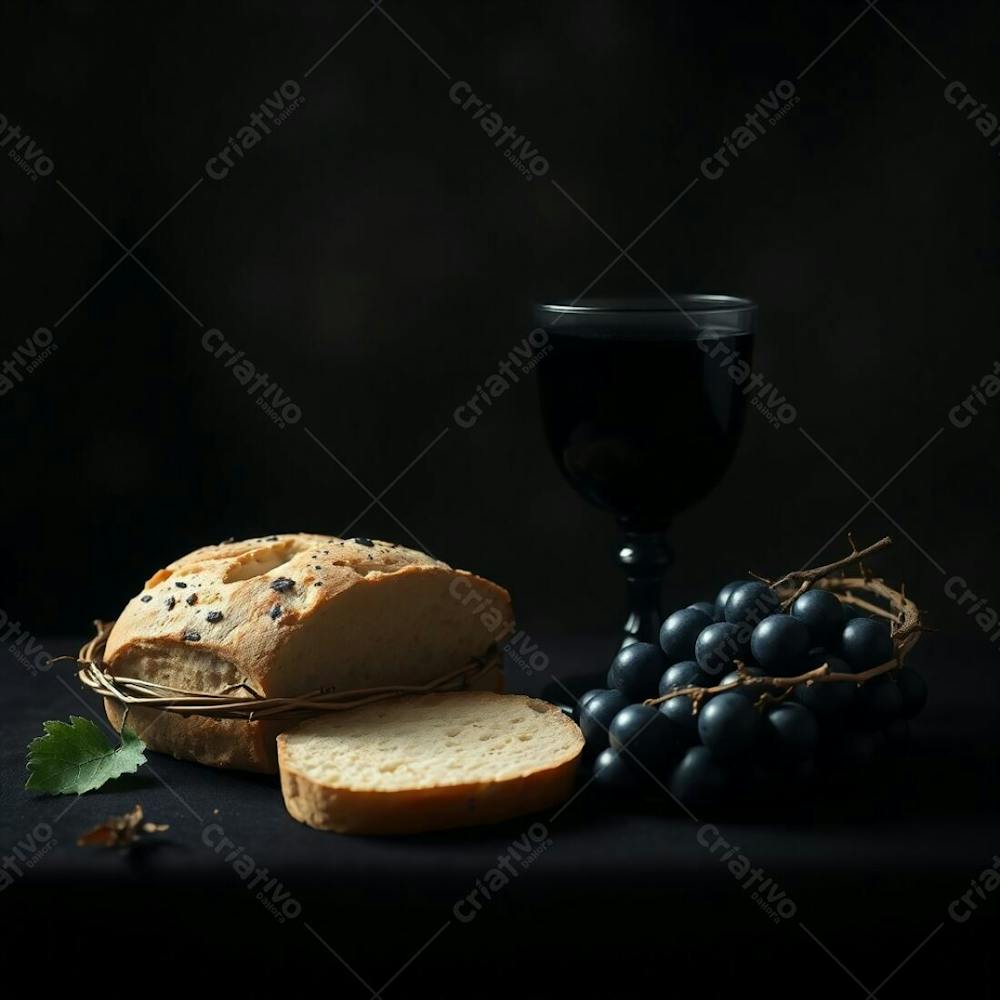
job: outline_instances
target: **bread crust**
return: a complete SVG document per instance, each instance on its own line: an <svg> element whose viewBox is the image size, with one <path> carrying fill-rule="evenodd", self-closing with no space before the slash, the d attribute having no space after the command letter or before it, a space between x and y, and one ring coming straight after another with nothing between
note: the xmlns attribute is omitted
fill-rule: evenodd
<svg viewBox="0 0 1000 1000"><path fill-rule="evenodd" d="M270 693L269 677L277 666L276 652L326 605L354 586L377 584L385 575L418 574L434 569L448 573L462 573L422 553L392 543L349 540L313 534L284 534L199 548L157 571L146 583L142 592L129 601L109 636L103 657L113 674L115 664L138 646L187 653L192 644L184 635L198 634L197 647L229 665L235 673L266 695ZM509 606L509 594L501 587L466 573L483 590L498 592ZM211 612L219 612L223 618L213 625L205 620ZM273 589L281 579L293 582L287 590ZM195 604L188 603L192 594L198 595Z"/></svg>
<svg viewBox="0 0 1000 1000"><path fill-rule="evenodd" d="M170 754L178 759L189 760L215 767L273 774L278 770L275 740L287 723L216 719L194 716L186 717L149 709L130 707L126 720L123 705L111 699L105 699L105 710L110 723L120 732L123 721L154 751Z"/></svg>
<svg viewBox="0 0 1000 1000"><path fill-rule="evenodd" d="M367 686L366 678L341 677L334 666L297 681L302 662L330 640L328 624L346 608L357 609L356 628L377 633L380 616L394 615L393 601L431 591L450 615L463 606L466 650L448 644L448 634L412 665L397 659L384 681L373 666L371 683L422 683L462 664L455 658L483 653L492 641L502 643L514 626L509 594L500 586L411 549L389 542L309 534L283 534L198 548L155 573L123 610L110 634L104 653L104 666L113 675L136 677L192 690L251 697L242 684L263 696L304 694L323 685L349 689ZM127 721L153 750L215 766L276 773L275 736L289 724L179 716L147 709L131 709ZM502 686L502 669L481 677L475 687L493 691ZM123 713L118 703L104 700L109 721L120 730ZM418 627L432 637L440 623L433 620L433 610Z"/></svg>
<svg viewBox="0 0 1000 1000"><path fill-rule="evenodd" d="M571 794L583 746L583 738L577 726L554 706L517 695L506 695L544 706L545 713L573 732L575 748L554 765L535 768L517 775L494 781L453 784L389 791L336 787L316 782L294 765L288 741L290 733L283 733L277 737L279 769L283 797L288 811L294 818L316 829L356 835L403 835L493 823L545 809L561 803Z"/></svg>

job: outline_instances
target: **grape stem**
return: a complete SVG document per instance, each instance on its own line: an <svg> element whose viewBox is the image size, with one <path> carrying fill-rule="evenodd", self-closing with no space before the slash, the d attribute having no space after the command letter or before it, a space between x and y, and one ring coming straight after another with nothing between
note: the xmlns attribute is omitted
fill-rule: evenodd
<svg viewBox="0 0 1000 1000"><path fill-rule="evenodd" d="M898 591L872 575L863 564L863 559L890 546L893 542L888 536L861 550L848 535L852 550L849 556L826 565L793 572L773 581L755 574L751 574L777 591L786 611L796 599L813 586L836 593L840 600L889 621L895 656L887 662L857 673L833 672L826 663L793 677L753 676L742 661L734 660L740 680L733 683L708 687L691 686L677 689L655 698L646 700L645 704L655 706L676 697L687 696L692 700L692 713L696 713L705 697L750 685L783 689L779 695L765 690L755 703L759 709L768 703L783 701L794 687L803 684L842 682L861 684L902 666L904 658L916 642L923 628L917 605L905 595L905 585ZM828 579L830 575L853 563L858 563L860 576ZM887 604L888 608L875 603L866 597L879 598ZM861 598L855 591L862 591L866 596Z"/></svg>
<svg viewBox="0 0 1000 1000"><path fill-rule="evenodd" d="M852 551L845 557L828 564L808 569L793 571L776 580L771 580L750 572L752 576L778 591L783 596L782 607L786 612L796 599L818 582L833 573L853 563L858 563L862 575L866 580L870 578L870 574L863 565L864 559L881 551L893 544L891 537L887 536L860 550L854 541L852 534L847 534Z"/></svg>
<svg viewBox="0 0 1000 1000"><path fill-rule="evenodd" d="M788 688L778 697L768 692L763 692L763 698L770 701L782 701L790 689L798 685L826 682L848 682L859 684L899 667L901 662L898 655L884 664L857 673L835 672L830 670L828 662L794 677L758 676L747 674L741 661L736 661L741 680L733 683L708 687L689 687L676 689L656 698L647 700L644 704L655 706L673 698L683 695L689 696L694 704L713 694L734 690L742 686L751 685Z"/></svg>

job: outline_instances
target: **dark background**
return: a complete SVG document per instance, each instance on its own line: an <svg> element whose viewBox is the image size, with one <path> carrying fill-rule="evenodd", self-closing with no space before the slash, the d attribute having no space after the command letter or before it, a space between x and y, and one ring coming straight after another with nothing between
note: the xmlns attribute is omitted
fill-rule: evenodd
<svg viewBox="0 0 1000 1000"><path fill-rule="evenodd" d="M897 539L877 568L907 585L943 632L921 643L933 696L915 751L794 822L778 816L733 820L731 835L791 888L832 961L795 926L774 934L724 872L692 843L687 821L575 805L558 823L559 849L465 937L456 929L413 962L394 990L428 980L427 994L586 995L611 976L619 994L646 977L675 992L690 972L700 996L733 995L727 984L849 997L856 969L866 994L915 949L996 848L995 649L943 592L952 575L995 603L998 398L963 431L947 418L996 360L997 152L942 95L949 80L1000 110L996 4L911 2L722 3L632 2L412 3L324 3L9 3L0 12L0 111L53 157L55 171L33 183L0 149L1 367L39 326L53 330L58 350L0 398L6 520L0 536L0 611L36 636L81 636L95 615L112 617L157 567L208 541L294 530L373 535L416 545L509 586L523 625L552 651L556 676L606 663L605 651L575 633L603 632L609 650L623 613L614 520L580 501L559 476L540 431L535 379L528 375L467 430L452 415L530 330L535 297L579 293L607 268L592 294L648 294L656 288L742 293L761 303L756 367L797 407L797 421L776 431L751 409L737 460L715 493L676 521L668 602L689 603L750 568L774 575L843 550L843 526L891 479L854 523L858 540ZM7 895L12 957L47 953L43 974L143 982L177 972L142 944L178 941L190 968L258 981L268 967L287 966L286 987L307 969L357 987L305 932L277 937L201 840L184 800L229 828L309 899L308 918L379 986L427 941L449 905L517 834L504 826L404 843L316 835L285 817L272 779L154 760L172 785L150 780L66 803L23 794L23 747L45 719L79 711L78 693L58 670L31 684L14 655L5 664L1 846L8 852L35 819L58 824L59 851ZM996 898L965 928L950 924L895 977L886 996L909 995L938 977L995 982ZM90 858L72 846L75 834L140 797L152 818L173 824L167 847ZM787 78L801 101L715 181L702 178L659 219L756 103ZM298 81L306 102L218 182L205 177L205 164L285 80ZM460 79L531 139L552 168L529 184L447 92ZM217 327L303 409L299 423L278 429L200 340ZM530 953L564 989L521 983ZM649 278L617 250L657 221L629 251ZM460 969L480 956L486 977Z"/></svg>
<svg viewBox="0 0 1000 1000"><path fill-rule="evenodd" d="M357 3L9 4L2 15L1 112L44 147L56 169L35 183L0 155L5 360L40 325L54 330L58 351L0 399L5 496L2 609L34 634L81 634L95 615L113 616L153 570L194 547L227 537L300 530L339 533L365 509L385 488L446 428L451 428L382 498L386 508L437 556L506 583L528 629L612 630L623 614L613 520L581 502L561 479L541 438L534 378L524 378L470 429L457 428L451 414L529 331L534 297L581 291L619 252L555 186L560 186L624 247L698 176L699 165L781 79L795 80L800 102L714 182L702 178L629 252L663 288L744 293L761 303L757 366L799 410L797 423L776 431L751 409L741 450L724 484L675 524L678 561L667 595L678 603L704 597L749 568L775 575L803 564L865 503L865 496L802 433L804 429L870 495L941 429L945 429L854 523L861 541L892 533L898 546L878 567L908 585L942 628L976 634L975 625L942 594L945 578L960 574L976 592L990 597L997 551L997 401L963 431L946 417L995 362L997 152L942 95L946 82L959 78L979 100L1000 102L994 45L1000 17L995 4L880 3L887 18L859 3L394 3L372 13L307 77L306 73L367 10ZM101 280L129 248L204 174L205 164L275 88L292 78L307 100L220 181L205 179L134 253ZM547 176L527 183L448 94L448 76L463 81L536 145L552 166ZM200 341L213 326L279 383L304 412L299 424L278 429ZM375 505L349 531L416 544L394 518ZM622 259L591 291L649 293L649 281Z"/></svg>

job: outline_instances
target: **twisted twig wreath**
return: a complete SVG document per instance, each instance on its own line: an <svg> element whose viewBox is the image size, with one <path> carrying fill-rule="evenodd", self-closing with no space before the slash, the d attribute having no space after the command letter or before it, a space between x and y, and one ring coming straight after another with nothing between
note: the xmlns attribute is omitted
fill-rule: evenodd
<svg viewBox="0 0 1000 1000"><path fill-rule="evenodd" d="M885 663L857 673L832 672L827 663L792 677L756 676L749 673L744 663L736 661L740 680L735 683L708 687L692 686L678 688L644 703L650 705L658 705L675 697L688 696L696 713L705 697L747 685L756 685L763 689L757 704L784 700L797 685L845 681L862 684L880 675L899 668L925 628L922 624L920 612L915 603L905 596L905 588L895 590L882 579L874 577L864 564L864 559L890 546L893 540L888 536L865 548L859 548L849 534L851 552L845 557L825 565L791 572L775 580L754 574L755 578L773 588L780 598L782 611L787 611L798 597L812 587L830 590L844 603L852 605L889 622L894 649L894 657ZM830 576L853 564L858 564L858 576ZM767 688L781 689L781 694L774 694Z"/></svg>
<svg viewBox="0 0 1000 1000"><path fill-rule="evenodd" d="M120 702L125 708L136 707L149 708L181 715L252 721L296 719L321 712L343 710L405 694L428 693L466 687L500 662L500 653L495 645L469 663L421 685L391 685L374 688L340 691L330 688L321 689L295 697L266 697L245 683L230 686L218 693L199 692L124 676L112 675L103 665L103 651L114 623L95 620L96 635L82 647L75 661L79 667L77 677L84 685L103 697Z"/></svg>

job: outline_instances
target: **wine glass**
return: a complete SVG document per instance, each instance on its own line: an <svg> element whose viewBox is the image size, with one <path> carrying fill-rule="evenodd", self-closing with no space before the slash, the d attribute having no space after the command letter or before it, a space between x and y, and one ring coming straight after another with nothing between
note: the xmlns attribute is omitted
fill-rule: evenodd
<svg viewBox="0 0 1000 1000"><path fill-rule="evenodd" d="M728 295L680 294L656 298L586 299L540 303L533 309L536 326L546 331L551 348L539 364L541 407L549 445L563 474L582 497L617 517L625 536L618 557L627 582L628 615L622 646L637 641L656 642L662 618L661 596L663 577L673 558L665 534L675 515L697 503L720 481L732 458L742 429L757 321L757 306L748 299Z"/></svg>

